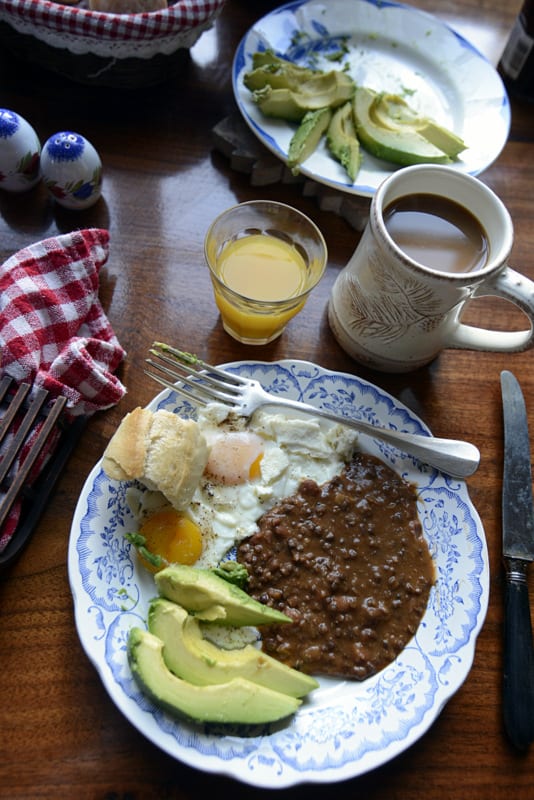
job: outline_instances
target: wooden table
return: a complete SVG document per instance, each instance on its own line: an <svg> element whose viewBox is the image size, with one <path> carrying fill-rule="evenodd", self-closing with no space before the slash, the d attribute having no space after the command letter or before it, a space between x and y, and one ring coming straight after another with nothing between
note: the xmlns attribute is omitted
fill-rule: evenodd
<svg viewBox="0 0 534 800"><path fill-rule="evenodd" d="M468 482L470 496L482 519L488 541L491 569L490 604L470 675L425 736L385 767L332 788L339 797L390 800L484 800L534 797L534 751L521 756L506 742L501 721L502 621L501 526L502 424L499 375L503 367L514 371L525 391L534 432L534 373L532 352L508 355L450 351L419 372L397 376L370 372L351 360L338 346L328 327L324 309L334 279L355 248L360 234L346 220L303 195L301 184L252 185L248 174L234 170L228 157L213 147L212 128L235 111L229 68L237 44L253 22L276 4L260 0L229 0L214 28L200 39L179 74L164 85L147 90L129 91L80 86L33 66L14 63L4 52L0 57L0 106L14 109L31 121L42 141L58 130L71 129L84 134L100 150L105 170L103 200L87 212L67 213L50 202L42 185L25 196L0 195L0 256L2 260L29 243L78 227L101 226L111 230L111 256L101 275L101 299L128 357L120 374L129 391L120 405L91 419L30 544L16 564L0 580L0 798L128 800L165 800L231 793L234 798L261 797L264 792L219 776L202 773L173 760L145 739L117 710L80 645L75 627L65 559L72 516L83 483L124 413L151 400L156 388L143 374L142 363L153 337L179 343L214 363L243 359L276 360L287 357L310 360L329 368L362 376L391 392L427 422L435 434L472 440L482 451L481 467ZM203 238L210 221L230 204L261 197L282 200L308 213L322 229L330 252L327 274L305 308L278 341L259 349L240 345L224 333L215 308L203 254ZM512 263L533 279L534 108L514 103L511 136L502 153L481 177L502 198L514 220L516 235ZM417 5L451 24L496 64L519 6L519 0L448 0L418 0ZM476 325L491 321L502 328L516 323L508 304L480 300L469 316ZM329 788L319 785L278 791L278 797L323 797Z"/></svg>

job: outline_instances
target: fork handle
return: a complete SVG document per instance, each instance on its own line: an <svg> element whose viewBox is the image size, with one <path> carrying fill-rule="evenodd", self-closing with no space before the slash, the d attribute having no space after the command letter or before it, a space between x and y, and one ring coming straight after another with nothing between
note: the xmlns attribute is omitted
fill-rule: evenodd
<svg viewBox="0 0 534 800"><path fill-rule="evenodd" d="M480 460L480 452L473 444L464 441L449 439L443 439L386 429L366 422L349 418L341 417L310 405L285 398L278 398L272 403L278 406L282 405L289 408L331 421L345 425L373 438L382 440L396 446L402 451L451 476L462 478L472 475L478 467Z"/></svg>

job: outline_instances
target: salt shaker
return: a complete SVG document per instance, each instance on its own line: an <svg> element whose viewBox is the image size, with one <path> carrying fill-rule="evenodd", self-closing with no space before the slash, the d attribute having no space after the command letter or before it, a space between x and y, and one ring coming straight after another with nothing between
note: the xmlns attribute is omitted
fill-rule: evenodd
<svg viewBox="0 0 534 800"><path fill-rule="evenodd" d="M534 0L525 0L522 8L515 22L506 46L499 63L499 67L505 83L510 93L520 99L530 102L534 102Z"/></svg>
<svg viewBox="0 0 534 800"><path fill-rule="evenodd" d="M102 185L102 162L94 146L83 135L70 131L63 131L55 134L48 139L43 146L41 157L41 169L44 183L50 193L59 204L68 209L85 209L93 205L100 198Z"/></svg>
<svg viewBox="0 0 534 800"><path fill-rule="evenodd" d="M36 185L40 178L40 163L41 145L35 130L24 118L15 112L4 108L0 108L0 188L10 192L24 192Z"/></svg>

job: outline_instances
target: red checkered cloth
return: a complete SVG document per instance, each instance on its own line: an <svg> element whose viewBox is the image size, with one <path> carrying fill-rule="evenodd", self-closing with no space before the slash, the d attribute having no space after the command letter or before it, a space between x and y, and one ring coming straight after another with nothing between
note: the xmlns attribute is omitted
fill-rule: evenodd
<svg viewBox="0 0 534 800"><path fill-rule="evenodd" d="M52 398L62 395L67 397L66 411L71 418L80 415L88 416L117 404L126 390L114 373L125 356L124 352L103 310L98 297L98 272L109 256L109 232L99 229L87 229L44 240L16 253L0 267L0 374L12 377L16 383L26 382L47 390ZM15 509L0 535L0 553L16 526L19 509ZM34 479L39 472L46 457L46 451L31 473ZM21 461L31 445L29 441L21 456ZM54 447L51 440L48 452Z"/></svg>
<svg viewBox="0 0 534 800"><path fill-rule="evenodd" d="M99 12L80 7L75 7L45 0L0 0L0 18L3 12L6 21L19 19L59 33L79 35L101 41L102 39L141 40L183 32L199 27L210 21L221 8L226 0L183 0L170 4L167 9L145 13L131 14L116 14Z"/></svg>
<svg viewBox="0 0 534 800"><path fill-rule="evenodd" d="M0 269L0 373L9 375L18 383L25 381L46 389L54 396L62 394L68 398L67 408L72 415L88 415L116 404L126 391L114 373L125 355L98 300L98 273L108 256L109 233L104 230L90 228L42 241L16 253Z"/></svg>

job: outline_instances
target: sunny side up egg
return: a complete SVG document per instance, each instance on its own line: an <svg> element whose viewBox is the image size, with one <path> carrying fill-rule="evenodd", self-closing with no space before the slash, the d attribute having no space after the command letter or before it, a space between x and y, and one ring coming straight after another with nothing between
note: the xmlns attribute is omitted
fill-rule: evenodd
<svg viewBox="0 0 534 800"><path fill-rule="evenodd" d="M190 504L183 513L173 512L157 492L133 490L129 498L130 505L139 520L139 531L145 538L148 549L163 556L166 561L178 561L205 568L216 566L237 543L256 532L258 519L279 501L295 492L302 480L311 479L321 484L340 472L356 448L357 434L343 426L308 417L259 410L249 419L228 415L228 409L220 404L212 404L199 411L198 423L209 447L208 463Z"/></svg>
<svg viewBox="0 0 534 800"><path fill-rule="evenodd" d="M256 532L258 519L279 501L295 492L302 479L313 479L319 484L338 474L356 448L357 434L343 426L324 423L316 419L260 410L249 420L239 417L229 417L226 407L214 404L200 411L198 421L211 451L207 468L188 509L188 515L201 529L203 537L203 551L195 565L202 567L214 567L240 541Z"/></svg>

